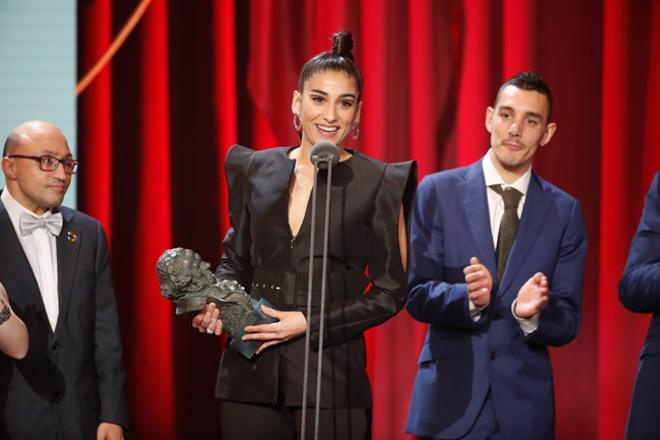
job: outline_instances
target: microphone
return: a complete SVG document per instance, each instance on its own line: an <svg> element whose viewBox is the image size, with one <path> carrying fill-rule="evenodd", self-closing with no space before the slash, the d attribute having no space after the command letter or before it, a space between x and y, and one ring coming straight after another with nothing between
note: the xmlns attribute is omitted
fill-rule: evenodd
<svg viewBox="0 0 660 440"><path fill-rule="evenodd" d="M338 147L334 144L328 141L320 141L313 146L310 153L310 158L312 162L321 169L327 169L328 166L333 167L338 163L340 154Z"/></svg>
<svg viewBox="0 0 660 440"><path fill-rule="evenodd" d="M307 319L312 315L311 311L314 269L315 236L317 188L317 177L319 169L327 169L327 175L323 241L322 267L321 274L322 279L321 286L320 309L319 342L318 346L316 379L314 435L315 440L319 439L319 430L323 349L325 312L325 302L328 271L327 266L328 256L329 227L332 178L332 168L338 163L340 154L338 147L333 143L326 141L320 141L313 146L310 153L310 159L315 166L312 191L311 226L308 277L307 306ZM305 337L305 351L303 381L303 393L301 405L302 409L301 418L301 440L305 440L307 412L307 405L310 347L310 326L308 322Z"/></svg>

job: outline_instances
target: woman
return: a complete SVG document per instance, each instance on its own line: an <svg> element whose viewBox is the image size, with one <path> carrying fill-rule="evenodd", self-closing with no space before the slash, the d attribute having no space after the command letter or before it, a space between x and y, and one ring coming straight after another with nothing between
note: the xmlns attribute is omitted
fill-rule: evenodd
<svg viewBox="0 0 660 440"><path fill-rule="evenodd" d="M264 308L265 313L280 320L273 324L248 326L243 339L263 341L255 357L251 361L229 348L224 351L215 395L222 400L222 439L293 439L300 435L305 336L308 324L311 329L308 407L315 407L322 245L323 215L317 215L312 315L306 317L309 255L311 194L314 169L309 157L312 146L320 141L330 141L340 148L340 161L333 169L327 295L321 393L320 438L360 439L369 438L371 395L366 369L366 356L363 332L393 316L403 307L406 297L406 228L404 212L413 195L416 179L414 163L388 165L341 146L349 134L358 135L361 109L362 76L352 57L352 36L348 31L334 34L332 51L319 54L304 64L292 102L293 122L301 140L300 147L281 147L258 152L235 145L226 156L226 172L230 195L229 206L231 226L224 241L224 255L215 275L237 280L256 298L265 298L279 310ZM193 319L193 326L203 332L220 334L222 328L217 309L211 304ZM325 202L327 170L318 175L317 212L322 213ZM312 438L314 423L314 410L307 417L306 437Z"/></svg>

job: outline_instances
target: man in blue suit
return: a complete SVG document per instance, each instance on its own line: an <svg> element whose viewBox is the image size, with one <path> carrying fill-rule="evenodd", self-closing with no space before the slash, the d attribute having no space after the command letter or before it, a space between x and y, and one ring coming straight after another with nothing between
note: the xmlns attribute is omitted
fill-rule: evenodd
<svg viewBox="0 0 660 440"><path fill-rule="evenodd" d="M578 331L581 312L581 294L586 245L586 237L581 208L576 199L542 179L532 171L532 160L538 148L549 142L557 127L551 120L552 94L543 79L533 72L523 72L505 82L498 91L494 106L486 110L486 127L490 133L491 148L481 160L467 167L440 172L426 177L419 186L412 217L408 311L416 319L430 325L419 359L419 366L406 431L422 438L445 439L552 439L554 435L554 403L552 373L547 346L561 346L574 339Z"/></svg>
<svg viewBox="0 0 660 440"><path fill-rule="evenodd" d="M660 173L656 173L646 197L645 204L640 224L632 242L624 272L619 284L619 297L624 306L632 311L642 313L653 313L645 344L642 349L629 417L626 429L626 437L631 440L644 439L657 439L660 434L660 262Z"/></svg>

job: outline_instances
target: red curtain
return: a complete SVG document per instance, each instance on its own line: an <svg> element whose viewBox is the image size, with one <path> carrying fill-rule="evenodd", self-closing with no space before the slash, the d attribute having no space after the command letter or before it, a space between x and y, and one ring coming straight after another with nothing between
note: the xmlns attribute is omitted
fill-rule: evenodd
<svg viewBox="0 0 660 440"><path fill-rule="evenodd" d="M79 99L80 208L101 219L110 235L113 269L122 325L133 427L136 438L194 438L219 435L219 404L212 396L222 342L194 332L188 318L174 317L172 306L159 296L154 264L161 251L174 246L192 247L213 264L218 263L227 222L223 161L227 148L236 141L256 148L297 143L291 123L290 101L300 67L310 56L329 47L331 33L347 27L355 33L357 59L365 78L361 139L352 146L385 161L417 159L421 176L442 169L467 164L483 156L489 143L483 120L501 81L520 70L535 69L544 76L555 93L555 118L560 128L552 142L540 150L534 167L540 174L582 200L589 234L581 334L571 345L552 351L555 379L558 438L622 438L640 349L649 318L628 312L618 302L616 287L651 177L660 167L660 148L656 148L653 130L660 122L655 106L660 98L660 3L652 0L564 0L553 2L526 0L432 0L400 1L228 0L186 2L153 0L143 19L110 64ZM404 313L368 333L369 371L374 391L374 439L404 439L403 430L424 328ZM137 5L137 1L87 0L79 2L79 61L81 77L99 57Z"/></svg>

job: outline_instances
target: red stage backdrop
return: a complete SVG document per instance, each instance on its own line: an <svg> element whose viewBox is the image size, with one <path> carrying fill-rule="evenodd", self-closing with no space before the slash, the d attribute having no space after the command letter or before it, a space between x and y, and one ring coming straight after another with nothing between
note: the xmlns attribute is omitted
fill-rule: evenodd
<svg viewBox="0 0 660 440"><path fill-rule="evenodd" d="M175 318L170 304L159 297L154 261L164 249L175 246L191 247L213 264L218 263L227 222L223 161L226 150L235 141L258 148L296 143L289 103L303 61L329 46L331 33L346 27L355 33L357 61L366 77L360 141L350 145L385 161L417 159L421 175L475 161L485 153L489 141L484 127L485 107L492 103L498 84L520 70L533 69L542 73L554 91L559 129L552 143L539 151L534 169L581 200L586 214L589 240L581 334L571 345L552 352L555 375L558 439L621 439L638 358L649 317L629 313L618 303L616 287L653 173L660 168L660 150L653 130L660 127L660 82L660 1L588 0L535 1L531 0L389 0L203 1L153 0L143 19L110 64L79 99L80 208L102 220L110 237L113 269L124 341L134 438L185 439L219 437L219 404L212 396L222 341L193 332L189 318ZM403 430L424 328L404 313L368 334L369 370L374 391L374 439L404 439ZM137 5L139 1L85 0L79 2L79 61L81 76L93 65Z"/></svg>

